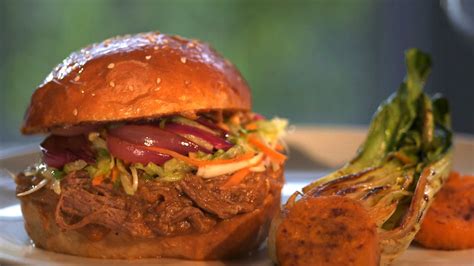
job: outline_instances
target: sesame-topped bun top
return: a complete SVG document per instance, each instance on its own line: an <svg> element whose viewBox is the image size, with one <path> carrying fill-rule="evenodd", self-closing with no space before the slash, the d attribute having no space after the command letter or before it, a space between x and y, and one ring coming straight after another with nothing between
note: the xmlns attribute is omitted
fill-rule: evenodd
<svg viewBox="0 0 474 266"><path fill-rule="evenodd" d="M251 110L251 99L249 87L237 69L208 45L198 41L157 33L144 33L118 37L106 40L101 43L92 45L73 53L53 70L33 94L22 129L23 134L47 132L54 128L71 126L81 124L142 119L151 119L166 115L177 114L193 114L211 111L230 111Z"/></svg>

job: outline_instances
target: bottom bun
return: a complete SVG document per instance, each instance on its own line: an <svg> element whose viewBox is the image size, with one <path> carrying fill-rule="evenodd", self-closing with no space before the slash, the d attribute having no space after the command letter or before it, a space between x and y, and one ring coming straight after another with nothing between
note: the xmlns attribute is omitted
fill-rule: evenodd
<svg viewBox="0 0 474 266"><path fill-rule="evenodd" d="M238 215L232 218L219 222L210 232L169 237L158 237L149 239L137 238L122 234L116 234L112 232L99 241L92 241L75 230L64 231L55 224L54 213L42 211L41 207L28 200L22 200L21 206L25 222L25 227L28 234L37 247L56 252L80 256L99 258L122 259L148 258L159 257L180 258L196 260L202 260L228 258L244 254L258 247L266 237L271 219L279 208L280 202L280 191L272 191L265 199L262 207L249 213Z"/></svg>

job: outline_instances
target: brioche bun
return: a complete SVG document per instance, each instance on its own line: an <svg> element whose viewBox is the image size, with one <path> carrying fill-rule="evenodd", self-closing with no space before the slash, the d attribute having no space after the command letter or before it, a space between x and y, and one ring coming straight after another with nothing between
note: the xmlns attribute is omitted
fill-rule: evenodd
<svg viewBox="0 0 474 266"><path fill-rule="evenodd" d="M56 127L64 127L87 123L92 123L140 119L150 119L166 115L194 113L213 111L245 111L251 109L251 99L249 87L237 69L208 45L198 41L157 33L144 33L113 38L87 47L71 54L49 74L44 83L37 88L33 95L25 117L22 133L27 134L47 132Z"/></svg>

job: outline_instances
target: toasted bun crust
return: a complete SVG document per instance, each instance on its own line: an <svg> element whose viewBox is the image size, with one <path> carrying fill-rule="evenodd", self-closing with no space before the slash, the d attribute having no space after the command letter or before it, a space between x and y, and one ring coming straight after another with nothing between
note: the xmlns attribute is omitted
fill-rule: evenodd
<svg viewBox="0 0 474 266"><path fill-rule="evenodd" d="M80 124L160 117L164 115L183 113L192 113L219 110L227 111L242 110L251 110L251 99L249 87L237 69L208 45L199 41L186 39L176 36L170 36L158 33L145 33L135 35L112 38L85 48L73 53L54 69L34 93L27 111L22 131L25 134L48 132L51 128L68 126Z"/></svg>

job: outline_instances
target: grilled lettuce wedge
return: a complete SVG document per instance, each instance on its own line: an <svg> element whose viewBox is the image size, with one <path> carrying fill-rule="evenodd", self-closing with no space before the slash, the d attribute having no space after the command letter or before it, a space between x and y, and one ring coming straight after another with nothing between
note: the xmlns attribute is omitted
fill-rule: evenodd
<svg viewBox="0 0 474 266"><path fill-rule="evenodd" d="M416 49L411 49L406 52L407 77L396 92L380 105L373 118L365 141L359 149L355 158L341 168L303 188L302 192L295 192L283 208L280 215L273 220L269 240L270 256L277 262L275 247L275 234L279 224L284 218L284 213L297 204L299 198L333 195L339 195L357 200L367 209L377 226L381 255L381 264L389 264L407 248L419 229L425 213L450 172L452 152L452 135L449 109L447 100L439 96L430 97L422 90L431 69L431 60L428 55Z"/></svg>

